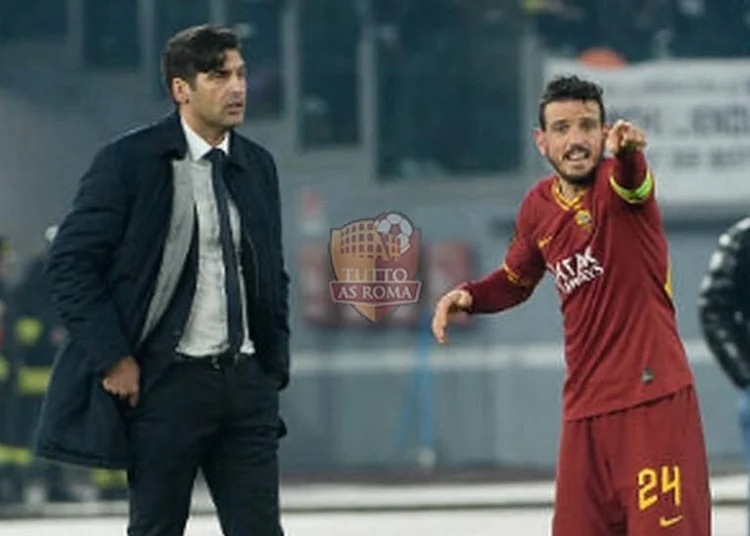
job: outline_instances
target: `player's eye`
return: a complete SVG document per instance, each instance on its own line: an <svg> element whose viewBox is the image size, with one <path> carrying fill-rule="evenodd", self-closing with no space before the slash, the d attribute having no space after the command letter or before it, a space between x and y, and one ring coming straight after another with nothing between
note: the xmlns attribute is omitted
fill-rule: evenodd
<svg viewBox="0 0 750 536"><path fill-rule="evenodd" d="M225 70L214 70L209 73L209 76L211 79L218 80L229 77L229 72Z"/></svg>

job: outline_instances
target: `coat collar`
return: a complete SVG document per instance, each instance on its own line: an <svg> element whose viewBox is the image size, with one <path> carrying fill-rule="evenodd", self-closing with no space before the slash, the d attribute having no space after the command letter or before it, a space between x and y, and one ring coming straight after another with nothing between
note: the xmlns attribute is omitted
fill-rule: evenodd
<svg viewBox="0 0 750 536"><path fill-rule="evenodd" d="M156 148L160 155L171 158L178 158L182 159L186 156L188 148L185 133L182 127L179 114L175 111L161 119L155 126L157 134ZM246 149L241 145L241 141L237 132L232 130L230 138L229 151L229 162L241 168L246 170L250 169L250 164L246 153Z"/></svg>

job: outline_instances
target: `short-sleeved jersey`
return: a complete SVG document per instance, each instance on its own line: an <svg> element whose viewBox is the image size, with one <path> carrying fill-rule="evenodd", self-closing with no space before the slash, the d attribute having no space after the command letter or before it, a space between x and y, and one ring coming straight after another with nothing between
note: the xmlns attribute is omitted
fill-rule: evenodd
<svg viewBox="0 0 750 536"><path fill-rule="evenodd" d="M642 184L639 191L622 189L618 174L623 172L616 159L602 160L593 183L574 200L564 200L558 192L558 179L553 176L540 181L524 198L516 223L516 232L506 256L504 269L517 284L534 287L547 271L551 274L559 297L563 316L567 372L564 390L564 417L569 420L606 413L634 406L676 391L694 381L678 331L672 296L668 247L650 173L632 183Z"/></svg>

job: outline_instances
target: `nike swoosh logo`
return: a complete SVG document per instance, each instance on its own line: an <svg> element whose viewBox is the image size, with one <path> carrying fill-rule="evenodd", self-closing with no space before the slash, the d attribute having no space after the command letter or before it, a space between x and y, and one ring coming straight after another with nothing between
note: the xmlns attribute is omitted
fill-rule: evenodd
<svg viewBox="0 0 750 536"><path fill-rule="evenodd" d="M674 517L668 518L663 516L659 518L659 523L660 527L665 528L674 525L679 522L683 519L683 515L679 515Z"/></svg>

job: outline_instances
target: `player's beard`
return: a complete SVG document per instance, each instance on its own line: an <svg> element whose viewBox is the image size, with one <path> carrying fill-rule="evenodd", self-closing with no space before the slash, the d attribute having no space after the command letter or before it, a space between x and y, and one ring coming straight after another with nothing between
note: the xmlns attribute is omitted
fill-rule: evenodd
<svg viewBox="0 0 750 536"><path fill-rule="evenodd" d="M558 164L550 158L546 157L549 163L559 177L569 183L577 185L585 185L590 183L594 180L598 166L602 159L602 151L595 158L591 167L590 170L582 174L570 174L563 171L562 166ZM567 157L563 156L563 160Z"/></svg>

